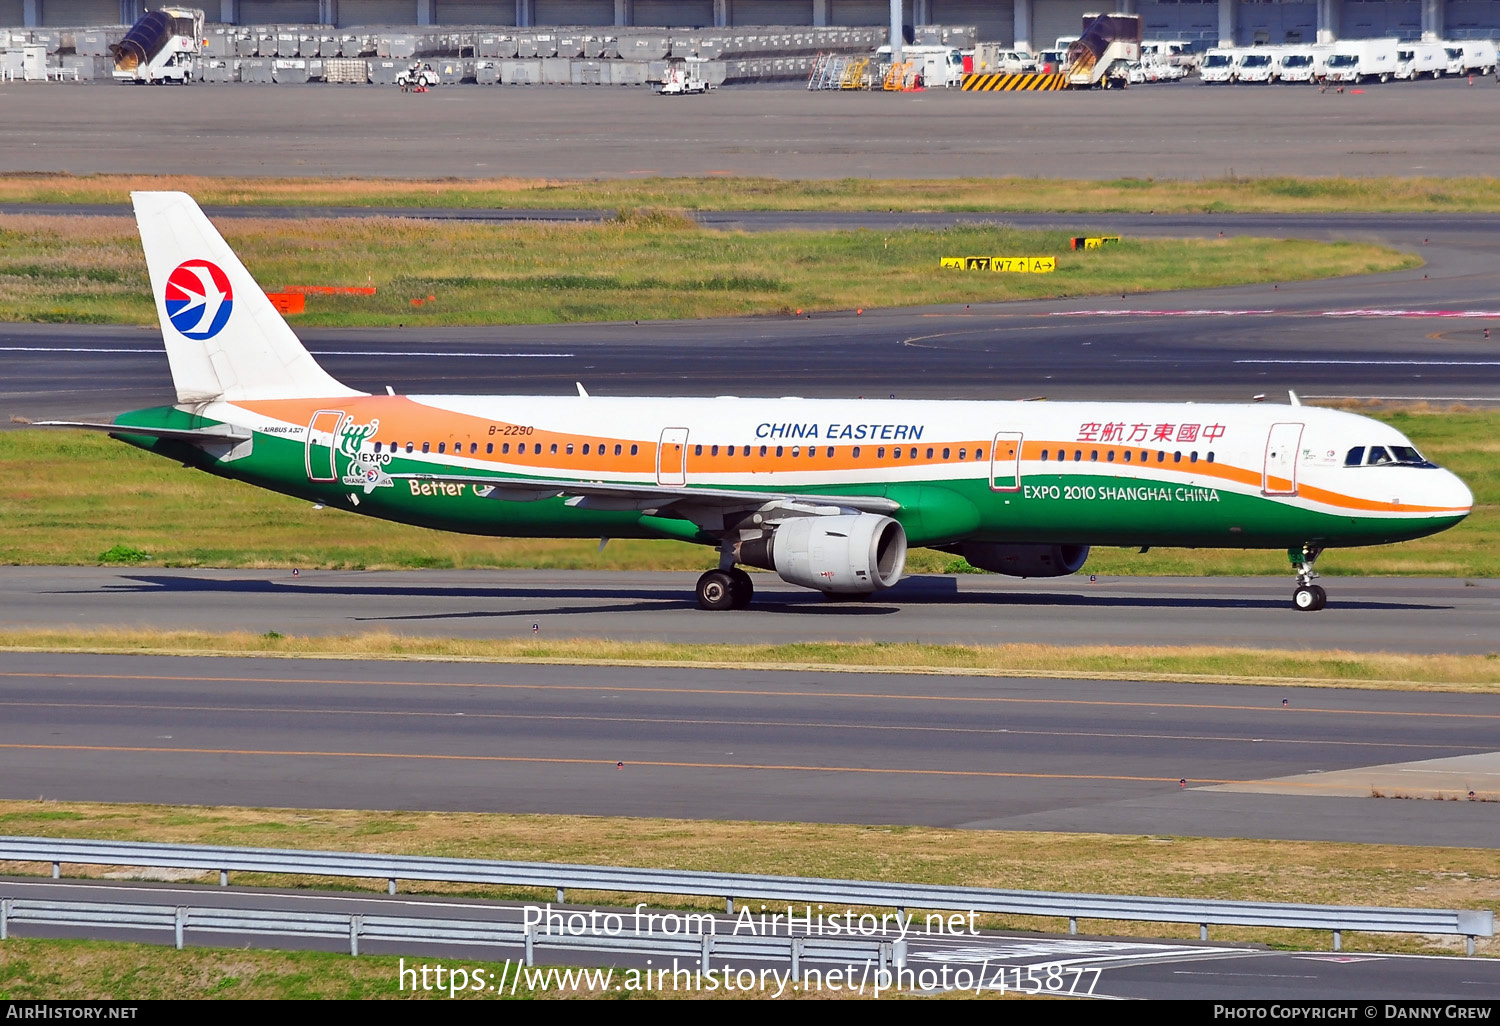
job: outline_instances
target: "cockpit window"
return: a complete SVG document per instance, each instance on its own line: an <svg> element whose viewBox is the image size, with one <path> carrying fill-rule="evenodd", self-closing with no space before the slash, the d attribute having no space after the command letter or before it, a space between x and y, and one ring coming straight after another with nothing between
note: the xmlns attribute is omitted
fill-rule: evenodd
<svg viewBox="0 0 1500 1026"><path fill-rule="evenodd" d="M1428 468L1436 466L1425 458L1413 447L1404 445L1368 446L1368 455L1365 457L1366 447L1355 447L1349 450L1345 460L1345 466L1388 466L1397 465Z"/></svg>
<svg viewBox="0 0 1500 1026"><path fill-rule="evenodd" d="M1391 450L1396 460L1403 465L1426 466L1431 466L1430 461L1426 460L1414 447L1406 446L1390 446Z"/></svg>

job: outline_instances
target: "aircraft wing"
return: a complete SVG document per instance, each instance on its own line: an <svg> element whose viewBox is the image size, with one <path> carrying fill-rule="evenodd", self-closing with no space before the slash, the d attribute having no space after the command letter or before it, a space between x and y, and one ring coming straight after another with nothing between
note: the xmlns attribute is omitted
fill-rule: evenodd
<svg viewBox="0 0 1500 1026"><path fill-rule="evenodd" d="M249 441L253 437L249 431L232 427L226 424L194 429L139 426L96 422L35 421L33 426L58 426L103 431L113 434L127 434L193 442Z"/></svg>
<svg viewBox="0 0 1500 1026"><path fill-rule="evenodd" d="M614 510L664 510L673 506L718 512L796 505L808 513L807 507L834 507L887 515L900 509L900 504L884 497L864 495L828 495L787 491L754 491L630 484L575 480L521 480L474 475L392 474L391 478L444 483L476 485L489 489L485 496L505 501L535 501L567 495L569 505L587 509Z"/></svg>

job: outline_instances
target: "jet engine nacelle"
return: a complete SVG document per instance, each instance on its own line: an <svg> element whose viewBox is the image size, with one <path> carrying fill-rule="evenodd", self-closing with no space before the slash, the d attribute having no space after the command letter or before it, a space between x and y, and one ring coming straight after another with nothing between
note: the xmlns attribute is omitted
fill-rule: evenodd
<svg viewBox="0 0 1500 1026"><path fill-rule="evenodd" d="M902 525L891 518L872 514L795 517L784 521L765 537L739 543L736 554L738 562L774 571L786 582L832 594L869 594L895 585L903 574L908 545Z"/></svg>
<svg viewBox="0 0 1500 1026"><path fill-rule="evenodd" d="M1076 573L1082 568L1090 552L1088 545L1004 544L968 542L948 550L960 555L974 567L1001 574L1025 578L1058 577Z"/></svg>

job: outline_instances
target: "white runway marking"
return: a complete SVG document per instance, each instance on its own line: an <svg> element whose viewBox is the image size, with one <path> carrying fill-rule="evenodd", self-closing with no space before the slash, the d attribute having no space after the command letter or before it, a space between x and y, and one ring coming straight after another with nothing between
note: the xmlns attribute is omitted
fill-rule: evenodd
<svg viewBox="0 0 1500 1026"><path fill-rule="evenodd" d="M383 356L416 357L507 358L573 358L575 353L497 353L434 351L327 351L309 350L313 356L352 356L375 357ZM99 347L31 347L11 346L0 348L0 352L41 352L163 355L164 350L160 348L143 349Z"/></svg>

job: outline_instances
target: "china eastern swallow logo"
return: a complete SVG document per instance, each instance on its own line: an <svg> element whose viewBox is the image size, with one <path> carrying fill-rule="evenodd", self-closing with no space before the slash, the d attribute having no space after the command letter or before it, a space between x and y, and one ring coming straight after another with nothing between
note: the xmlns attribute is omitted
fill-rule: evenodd
<svg viewBox="0 0 1500 1026"><path fill-rule="evenodd" d="M165 290L165 305L167 314L174 328L189 339L206 340L218 334L226 324L232 309L232 290L226 274L215 264L202 260L190 260L182 263L169 274Z"/></svg>

